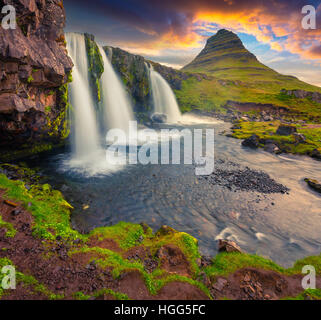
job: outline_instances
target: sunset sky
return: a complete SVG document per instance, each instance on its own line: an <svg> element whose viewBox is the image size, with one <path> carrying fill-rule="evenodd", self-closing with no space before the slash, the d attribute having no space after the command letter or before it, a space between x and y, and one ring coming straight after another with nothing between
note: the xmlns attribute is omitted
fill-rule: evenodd
<svg viewBox="0 0 321 320"><path fill-rule="evenodd" d="M311 0L307 1L295 0L196 0L77 0L64 0L67 16L66 31L84 32L93 33L100 44L119 47L130 52L142 55L147 58L176 68L180 68L192 60L204 46L207 38L223 28L233 31L238 34L246 47L257 56L260 61L282 73L294 75L307 82L321 86L321 0ZM305 30L300 26L303 16L301 12L303 5L314 5L317 11L317 30Z"/></svg>

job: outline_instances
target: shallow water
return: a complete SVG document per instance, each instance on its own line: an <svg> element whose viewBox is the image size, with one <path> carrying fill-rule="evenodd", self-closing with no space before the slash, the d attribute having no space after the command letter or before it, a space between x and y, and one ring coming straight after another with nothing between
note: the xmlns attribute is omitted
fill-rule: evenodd
<svg viewBox="0 0 321 320"><path fill-rule="evenodd" d="M235 192L199 179L195 174L195 167L191 165L136 165L122 166L108 170L105 164L101 164L101 171L87 171L85 176L81 165L76 171L67 166L69 154L50 155L30 164L39 167L48 177L48 181L63 192L66 198L75 208L72 217L72 225L81 231L88 231L95 227L113 225L120 221L125 221L137 223L145 222L155 230L165 224L180 231L187 232L199 239L202 254L211 255L217 253L217 239L224 238L236 240L245 252L256 253L269 258L286 267L291 266L295 260L308 256L321 254L321 196L309 189L303 179L307 177L321 180L321 163L306 157L272 155L261 150L251 150L243 148L238 140L219 135L222 130L226 129L230 126L221 122L207 124L203 123L195 125L191 124L177 127L215 128L215 164L221 168L229 166L229 161L258 170L263 170L278 182L290 188L289 194L264 194L256 192ZM92 176L92 173L104 172L100 175ZM82 210L83 206L89 206L88 210ZM98 162L103 162L103 154ZM98 167L91 163L91 167Z"/></svg>

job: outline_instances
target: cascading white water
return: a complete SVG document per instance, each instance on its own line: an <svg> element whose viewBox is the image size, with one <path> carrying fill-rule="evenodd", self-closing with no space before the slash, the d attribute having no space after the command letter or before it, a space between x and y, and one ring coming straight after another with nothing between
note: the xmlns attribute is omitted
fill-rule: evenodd
<svg viewBox="0 0 321 320"><path fill-rule="evenodd" d="M181 113L174 94L172 90L167 82L159 73L154 70L152 66L147 66L149 70L151 87L152 88L152 92L154 107L154 113L165 114L167 117L167 123L176 123L180 121L181 117Z"/></svg>
<svg viewBox="0 0 321 320"><path fill-rule="evenodd" d="M73 141L72 145L74 154L73 158L80 160L88 157L99 152L99 137L97 129L96 118L94 108L94 104L90 90L88 71L88 62L84 35L73 33L67 33L66 37L67 41L67 46L68 52L72 59L74 64L73 73L73 80L69 86L69 98L74 111L73 136Z"/></svg>
<svg viewBox="0 0 321 320"><path fill-rule="evenodd" d="M115 72L103 48L99 47L101 55L103 59L104 65L104 72L101 78L101 102L103 107L104 113L105 123L107 130L114 129L120 129L124 131L128 135L129 126L129 122L135 119L133 114L132 107L124 87L121 81Z"/></svg>

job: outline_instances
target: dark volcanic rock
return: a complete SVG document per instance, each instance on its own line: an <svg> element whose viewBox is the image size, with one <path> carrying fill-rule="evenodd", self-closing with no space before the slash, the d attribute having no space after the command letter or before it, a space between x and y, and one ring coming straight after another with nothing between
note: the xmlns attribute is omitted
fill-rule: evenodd
<svg viewBox="0 0 321 320"><path fill-rule="evenodd" d="M310 152L310 156L315 159L320 160L321 160L321 155L320 151L319 151L316 149L314 149L314 150Z"/></svg>
<svg viewBox="0 0 321 320"><path fill-rule="evenodd" d="M285 125L280 125L276 132L277 135L288 136L293 134L297 132L297 130L295 126Z"/></svg>
<svg viewBox="0 0 321 320"><path fill-rule="evenodd" d="M151 118L152 122L157 123L166 123L167 119L167 118L166 114L162 114L156 113L152 115Z"/></svg>
<svg viewBox="0 0 321 320"><path fill-rule="evenodd" d="M321 193L321 183L320 183L316 180L306 178L305 181L312 189L320 193Z"/></svg>
<svg viewBox="0 0 321 320"><path fill-rule="evenodd" d="M247 147L255 149L259 147L259 137L255 134L253 134L250 138L246 139L242 142L242 145L245 147Z"/></svg>
<svg viewBox="0 0 321 320"><path fill-rule="evenodd" d="M253 191L265 194L280 193L284 194L290 190L287 187L279 183L274 180L267 174L265 172L253 170L247 167L243 168L239 167L235 164L233 169L233 163L231 163L231 168L226 169L224 168L216 168L214 172L209 176L202 176L198 178L202 180L207 180L210 184L217 185L236 191Z"/></svg>
<svg viewBox="0 0 321 320"><path fill-rule="evenodd" d="M147 60L141 56L132 54L121 49L105 46L104 49L112 63L114 68L120 76L127 88L128 93L132 98L133 104L137 115L142 116L144 121L146 121L146 113L152 113L152 97L149 78L149 74L148 66L152 65L155 71L159 73L169 84L173 90L180 90L182 86L182 81L191 78L201 81L205 79L210 79L211 77L205 74L194 73L194 74L187 73Z"/></svg>
<svg viewBox="0 0 321 320"><path fill-rule="evenodd" d="M281 89L281 93L290 96L294 96L297 98L302 99L307 98L311 98L311 100L317 103L321 104L321 93L317 92L311 92L303 90L287 90L283 89L282 91Z"/></svg>
<svg viewBox="0 0 321 320"><path fill-rule="evenodd" d="M265 143L264 150L271 153L279 153L281 152L278 146L272 143L267 143L266 145Z"/></svg>
<svg viewBox="0 0 321 320"><path fill-rule="evenodd" d="M9 147L16 149L31 142L36 145L40 142L57 141L65 135L64 114L66 107L65 91L58 89L67 82L69 73L73 65L71 60L67 55L63 30L65 22L65 12L60 0L43 1L39 0L24 1L20 0L3 0L4 4L11 4L16 8L17 18L17 28L13 30L0 29L0 148Z"/></svg>

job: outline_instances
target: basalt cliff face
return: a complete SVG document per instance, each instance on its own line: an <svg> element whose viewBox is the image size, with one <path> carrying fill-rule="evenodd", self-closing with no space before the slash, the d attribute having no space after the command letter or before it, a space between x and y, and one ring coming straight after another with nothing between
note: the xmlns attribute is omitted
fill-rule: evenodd
<svg viewBox="0 0 321 320"><path fill-rule="evenodd" d="M16 10L16 29L0 29L0 144L2 159L8 159L20 157L24 155L50 148L55 144L60 143L68 134L68 127L66 119L68 105L67 92L67 84L73 65L66 51L63 29L65 24L65 13L62 1L58 0L4 0L0 2L0 6L11 4Z"/></svg>
<svg viewBox="0 0 321 320"><path fill-rule="evenodd" d="M136 114L141 120L146 120L146 115L152 111L152 101L150 83L148 73L148 65L153 67L169 84L174 91L180 91L182 88L183 82L190 79L199 82L204 79L208 79L212 77L199 73L189 73L174 69L146 59L141 56L132 54L119 48L116 48L105 46L104 49L111 61L114 68L123 81L132 100Z"/></svg>

